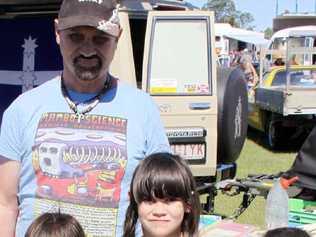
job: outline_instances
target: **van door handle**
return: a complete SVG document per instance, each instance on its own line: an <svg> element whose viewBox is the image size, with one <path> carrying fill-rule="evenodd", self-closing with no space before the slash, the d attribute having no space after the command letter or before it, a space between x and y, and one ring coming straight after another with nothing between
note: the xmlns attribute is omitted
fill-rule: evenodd
<svg viewBox="0 0 316 237"><path fill-rule="evenodd" d="M189 107L190 107L191 110L205 110L210 109L211 105L210 107L210 103L206 102L204 103L190 103Z"/></svg>

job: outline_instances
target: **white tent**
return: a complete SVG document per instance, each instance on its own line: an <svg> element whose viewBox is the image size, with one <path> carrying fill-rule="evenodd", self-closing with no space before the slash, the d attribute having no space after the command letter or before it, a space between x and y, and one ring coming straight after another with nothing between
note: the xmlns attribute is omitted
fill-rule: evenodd
<svg viewBox="0 0 316 237"><path fill-rule="evenodd" d="M264 33L260 32L252 31L233 27L229 24L225 23L215 23L215 35L218 36L222 36L244 42L256 45L267 45L269 41L264 38Z"/></svg>

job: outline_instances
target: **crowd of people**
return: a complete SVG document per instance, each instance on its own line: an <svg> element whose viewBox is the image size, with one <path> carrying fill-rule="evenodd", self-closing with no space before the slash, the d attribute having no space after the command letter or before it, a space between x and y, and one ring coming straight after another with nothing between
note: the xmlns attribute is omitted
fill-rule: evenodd
<svg viewBox="0 0 316 237"><path fill-rule="evenodd" d="M181 157L171 154L169 144L162 125L157 107L149 95L126 84L109 74L109 67L114 55L122 30L120 24L116 2L111 0L96 1L90 0L64 0L55 23L56 40L61 52L64 67L61 75L18 97L4 113L1 126L0 145L0 236L11 237L81 237L85 236L164 237L192 237L198 235L200 208L199 197L193 176L188 166ZM248 80L255 84L256 76L248 57L241 57L239 62L246 74ZM95 152L93 159L83 162L74 154L79 150L83 153ZM109 157L113 160L104 162L105 156ZM104 146L107 146L108 154L104 154ZM268 237L276 235L266 233ZM100 142L99 138L107 138Z"/></svg>
<svg viewBox="0 0 316 237"><path fill-rule="evenodd" d="M218 55L219 64L224 67L239 67L245 72L245 76L246 82L248 86L248 89L251 89L258 84L259 80L259 65L263 62L263 72L268 71L270 67L279 66L285 66L285 55L278 51L269 56L272 58L270 59L265 58L262 62L260 62L260 52L253 51L247 49L231 50L228 56ZM298 65L297 57L294 53L289 60L289 65ZM255 65L258 65L257 69L256 70Z"/></svg>

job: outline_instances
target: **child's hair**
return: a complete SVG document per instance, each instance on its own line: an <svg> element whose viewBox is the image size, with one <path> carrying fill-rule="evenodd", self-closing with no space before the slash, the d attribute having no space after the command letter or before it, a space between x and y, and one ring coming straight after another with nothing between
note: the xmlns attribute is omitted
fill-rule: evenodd
<svg viewBox="0 0 316 237"><path fill-rule="evenodd" d="M26 232L25 237L86 237L83 229L77 220L72 216L67 214L59 213L44 213L35 219L29 227Z"/></svg>
<svg viewBox="0 0 316 237"><path fill-rule="evenodd" d="M168 153L157 153L149 156L140 163L134 172L130 187L130 203L126 213L126 217L124 225L124 237L135 237L135 228L138 218L138 204L145 200L164 199L171 199L169 200L179 199L183 201L190 211L189 213L184 213L184 217L182 222L181 229L182 233L188 233L190 236L197 233L200 213L200 207L199 196L196 190L196 186L194 178L187 164L179 156Z"/></svg>
<svg viewBox="0 0 316 237"><path fill-rule="evenodd" d="M282 227L283 228L278 228L267 231L264 237L310 237L310 236L307 232L303 230L298 228Z"/></svg>

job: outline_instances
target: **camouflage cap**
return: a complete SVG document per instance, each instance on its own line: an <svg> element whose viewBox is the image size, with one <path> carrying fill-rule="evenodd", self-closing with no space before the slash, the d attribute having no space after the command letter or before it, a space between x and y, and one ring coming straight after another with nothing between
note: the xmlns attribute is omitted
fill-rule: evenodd
<svg viewBox="0 0 316 237"><path fill-rule="evenodd" d="M115 0L63 0L59 13L58 18L58 30L63 30L71 28L78 26L89 26L94 27L99 30L103 31L113 36L118 37L120 32L120 24L118 14L118 6Z"/></svg>

